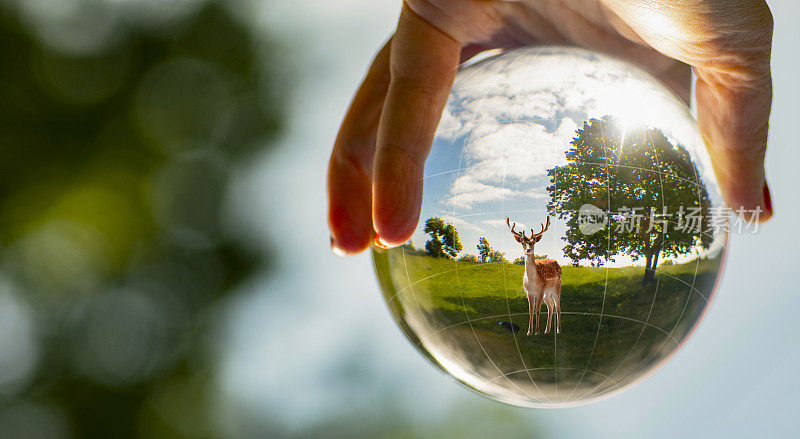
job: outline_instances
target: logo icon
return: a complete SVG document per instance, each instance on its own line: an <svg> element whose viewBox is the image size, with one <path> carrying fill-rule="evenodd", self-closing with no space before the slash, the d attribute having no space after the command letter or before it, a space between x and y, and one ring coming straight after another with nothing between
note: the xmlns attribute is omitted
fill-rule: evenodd
<svg viewBox="0 0 800 439"><path fill-rule="evenodd" d="M580 232L585 235L591 235L604 229L608 222L607 214L599 208L591 204L584 204L579 208L578 224Z"/></svg>

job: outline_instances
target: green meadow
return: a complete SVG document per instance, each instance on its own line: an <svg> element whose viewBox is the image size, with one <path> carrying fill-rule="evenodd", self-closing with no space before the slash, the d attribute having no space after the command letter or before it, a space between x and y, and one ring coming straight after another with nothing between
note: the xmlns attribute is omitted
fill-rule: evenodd
<svg viewBox="0 0 800 439"><path fill-rule="evenodd" d="M470 376L465 383L487 393L494 387L503 387L521 396L545 401L564 401L594 397L618 387L644 374L676 348L692 329L705 308L713 291L721 258L696 260L681 264L658 267L654 282L643 283L644 268L635 266L619 268L562 266L562 332L526 336L529 317L527 299L522 286L523 266L505 263L468 263L409 252L399 249L374 251L375 265L390 311L413 344L425 355L442 368L455 365ZM520 326L516 334L497 323L510 322ZM539 330L544 331L547 313L542 305Z"/></svg>

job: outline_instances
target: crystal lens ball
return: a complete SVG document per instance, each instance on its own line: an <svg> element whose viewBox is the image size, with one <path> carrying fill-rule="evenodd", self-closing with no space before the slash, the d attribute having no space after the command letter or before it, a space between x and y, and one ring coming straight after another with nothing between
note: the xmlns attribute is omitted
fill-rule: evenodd
<svg viewBox="0 0 800 439"><path fill-rule="evenodd" d="M463 65L457 75L426 163L420 221L411 240L398 248L372 250L377 277L390 313L413 346L430 362L467 387L504 403L531 407L556 407L582 404L614 394L647 376L678 350L697 325L714 294L726 248L728 218L704 143L690 111L683 101L647 71L615 58L576 48L538 47L496 53Z"/></svg>

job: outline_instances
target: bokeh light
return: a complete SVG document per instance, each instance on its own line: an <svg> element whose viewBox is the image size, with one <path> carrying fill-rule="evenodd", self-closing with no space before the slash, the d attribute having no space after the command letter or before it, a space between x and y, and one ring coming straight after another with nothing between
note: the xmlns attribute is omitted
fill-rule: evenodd
<svg viewBox="0 0 800 439"><path fill-rule="evenodd" d="M223 428L211 414L219 393L214 383L215 362L206 354L215 341L208 335L218 309L254 271L268 266L264 243L255 246L231 228L226 207L230 181L255 154L272 147L284 124L285 72L270 56L277 43L265 30L255 32L225 2L193 0L103 0L49 1L0 1L0 81L3 158L0 162L0 436L48 438L80 437L219 437Z"/></svg>

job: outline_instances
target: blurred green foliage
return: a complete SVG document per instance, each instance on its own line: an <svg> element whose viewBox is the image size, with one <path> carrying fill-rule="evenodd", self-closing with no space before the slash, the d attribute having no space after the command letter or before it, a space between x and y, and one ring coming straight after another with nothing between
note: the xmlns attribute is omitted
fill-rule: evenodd
<svg viewBox="0 0 800 439"><path fill-rule="evenodd" d="M0 427L13 437L218 437L209 396L215 391L206 337L214 306L256 268L266 266L266 257L226 225L224 205L232 174L279 135L287 89L276 53L277 46L233 17L222 2L184 2L186 11L161 21L129 13L156 3L87 1L66 3L0 1L0 294L0 302L16 320L5 320L11 334L0 338Z"/></svg>

